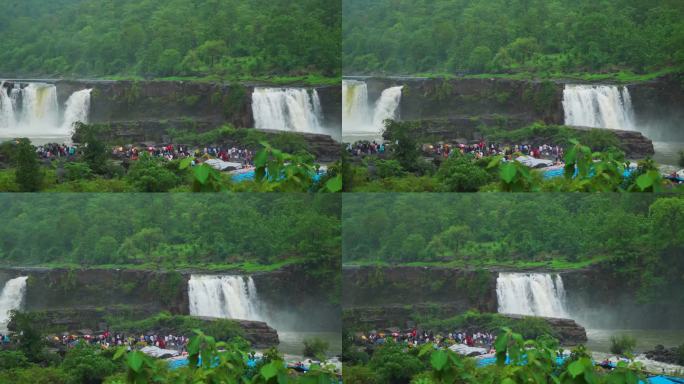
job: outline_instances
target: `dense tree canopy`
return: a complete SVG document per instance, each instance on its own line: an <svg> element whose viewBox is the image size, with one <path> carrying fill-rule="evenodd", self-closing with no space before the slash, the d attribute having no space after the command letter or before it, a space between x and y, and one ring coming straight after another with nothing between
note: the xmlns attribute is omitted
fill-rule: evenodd
<svg viewBox="0 0 684 384"><path fill-rule="evenodd" d="M684 3L678 0L588 0L574 1L552 0L345 0L343 14L343 61L345 74L376 73L405 74L430 72L449 73L471 73L521 71L567 72L613 70L650 71L684 63Z"/></svg>
<svg viewBox="0 0 684 384"><path fill-rule="evenodd" d="M333 274L339 262L339 197L331 195L279 194L272 196L265 194L126 194L122 195L112 194L5 194L0 200L1 212L0 239L0 259L6 264L21 265L56 263L71 263L85 265L124 264L145 264L173 266L214 264L219 265L267 265L302 260L314 269L330 261L326 268Z"/></svg>
<svg viewBox="0 0 684 384"><path fill-rule="evenodd" d="M191 76L251 77L269 75L304 75L313 74L334 76L340 73L340 42L341 6L339 1L315 0L288 1L274 0L10 0L0 3L0 73L16 76L46 75L100 76L104 75Z"/></svg>

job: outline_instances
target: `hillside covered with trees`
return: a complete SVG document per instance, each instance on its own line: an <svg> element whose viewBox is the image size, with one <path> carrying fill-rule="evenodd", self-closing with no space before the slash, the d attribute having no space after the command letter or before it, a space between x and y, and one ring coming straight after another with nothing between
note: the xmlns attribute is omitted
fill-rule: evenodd
<svg viewBox="0 0 684 384"><path fill-rule="evenodd" d="M463 74L523 72L541 74L563 74L593 72L624 72L640 74L665 70L684 65L684 3L677 0L618 0L614 1L508 0L346 0L343 12L343 65L345 74L418 74L422 73Z"/></svg>
<svg viewBox="0 0 684 384"><path fill-rule="evenodd" d="M340 45L341 5L339 1L305 0L295 2L260 0L142 0L12 0L0 2L0 75L17 77L36 76L129 76L164 77L174 76L243 79L270 76L338 76L340 72Z"/></svg>
<svg viewBox="0 0 684 384"><path fill-rule="evenodd" d="M254 270L275 268L288 263L305 262L309 270L336 275L339 268L339 225L340 197L332 195L288 194L277 194L107 194L5 194L1 197L0 262L7 265L72 265L89 266L118 265L126 267L155 268L162 266L169 268L180 267Z"/></svg>

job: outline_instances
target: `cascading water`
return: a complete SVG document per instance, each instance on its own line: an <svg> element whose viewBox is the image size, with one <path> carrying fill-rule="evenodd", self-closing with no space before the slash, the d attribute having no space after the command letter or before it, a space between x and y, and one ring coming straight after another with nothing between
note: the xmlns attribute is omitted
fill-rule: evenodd
<svg viewBox="0 0 684 384"><path fill-rule="evenodd" d="M565 114L565 124L568 125L626 130L636 130L634 113L629 92L627 87L623 87L604 85L566 85L563 94L563 106Z"/></svg>
<svg viewBox="0 0 684 384"><path fill-rule="evenodd" d="M367 85L365 82L353 80L343 80L343 135L349 137L360 137L376 139L380 139L384 126L384 121L388 119L397 119L399 107L401 100L403 86L392 87L384 90L379 98L372 107L369 101Z"/></svg>
<svg viewBox="0 0 684 384"><path fill-rule="evenodd" d="M65 104L64 120L62 126L62 130L69 132L73 129L73 125L77 122L88 123L90 107L91 89L83 89L85 90L78 91L72 94L68 99Z"/></svg>
<svg viewBox="0 0 684 384"><path fill-rule="evenodd" d="M253 279L250 277L236 276L192 275L189 281L188 289L190 314L194 316L201 316L248 320L265 321L264 316L261 311L259 301Z"/></svg>
<svg viewBox="0 0 684 384"><path fill-rule="evenodd" d="M398 86L386 89L383 91L380 98L376 104L373 119L373 125L382 127L386 119L396 119L399 105L401 101L403 86Z"/></svg>
<svg viewBox="0 0 684 384"><path fill-rule="evenodd" d="M534 316L569 318L565 305L565 291L560 274L553 277L549 274L533 273L500 273L497 279L497 288L498 312L503 313Z"/></svg>
<svg viewBox="0 0 684 384"><path fill-rule="evenodd" d="M372 119L368 98L367 83L353 80L343 80L342 86L343 88L343 131L354 131L367 126Z"/></svg>
<svg viewBox="0 0 684 384"><path fill-rule="evenodd" d="M16 123L16 119L14 114L15 104L5 88L5 83L1 81L0 86L0 127L12 127Z"/></svg>
<svg viewBox="0 0 684 384"><path fill-rule="evenodd" d="M317 133L324 133L324 129L321 125L323 115L320 100L316 89L311 90L294 88L255 88L252 97L252 109L256 128L298 132Z"/></svg>
<svg viewBox="0 0 684 384"><path fill-rule="evenodd" d="M29 83L23 87L16 82L13 87L8 89L4 82L0 87L0 136L7 138L26 137L33 139L47 138L67 141L72 132L74 123L78 121L87 123L89 117L91 89L86 89L75 92L68 99L63 107L64 114L60 117L60 107L58 102L56 85L44 83Z"/></svg>
<svg viewBox="0 0 684 384"><path fill-rule="evenodd" d="M10 314L12 310L21 309L25 298L27 276L22 276L10 280L6 282L2 291L0 294L0 330L5 331L10 319Z"/></svg>

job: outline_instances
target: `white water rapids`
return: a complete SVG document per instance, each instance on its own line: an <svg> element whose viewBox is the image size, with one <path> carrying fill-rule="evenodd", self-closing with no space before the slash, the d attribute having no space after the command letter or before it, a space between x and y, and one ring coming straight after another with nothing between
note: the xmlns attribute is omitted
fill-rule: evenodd
<svg viewBox="0 0 684 384"><path fill-rule="evenodd" d="M317 91L300 88L262 88L256 87L252 95L252 110L256 128L295 132L314 133L325 134L325 129L322 125L323 113L319 96Z"/></svg>
<svg viewBox="0 0 684 384"><path fill-rule="evenodd" d="M262 313L260 303L254 282L251 277L236 276L192 275L189 281L188 289L190 314L194 316L200 316L233 319L265 321L265 317Z"/></svg>
<svg viewBox="0 0 684 384"><path fill-rule="evenodd" d="M629 91L626 87L621 87L609 85L566 85L563 94L563 105L566 125L627 130L636 130L635 118Z"/></svg>
<svg viewBox="0 0 684 384"><path fill-rule="evenodd" d="M378 99L371 105L368 95L368 88L365 82L354 80L343 80L342 88L343 92L343 136L363 138L380 139L384 128L384 121L388 119L395 120L399 118L399 108L401 101L403 86L397 86L388 88L383 91Z"/></svg>
<svg viewBox="0 0 684 384"><path fill-rule="evenodd" d="M21 309L25 298L27 276L21 276L7 281L4 286L0 295L0 331L6 331L10 318L11 311Z"/></svg>
<svg viewBox="0 0 684 384"><path fill-rule="evenodd" d="M533 316L564 318L569 318L565 303L565 291L562 279L559 274L553 277L549 274L535 273L500 273L497 279L497 288L498 312L502 313Z"/></svg>
<svg viewBox="0 0 684 384"><path fill-rule="evenodd" d="M0 85L0 137L7 138L23 137L34 138L55 138L66 139L71 136L74 123L79 122L87 123L89 118L91 90L87 89L74 92L61 108L58 102L57 91L55 84L39 83L29 83L22 87L17 83L11 88L6 87L4 81Z"/></svg>

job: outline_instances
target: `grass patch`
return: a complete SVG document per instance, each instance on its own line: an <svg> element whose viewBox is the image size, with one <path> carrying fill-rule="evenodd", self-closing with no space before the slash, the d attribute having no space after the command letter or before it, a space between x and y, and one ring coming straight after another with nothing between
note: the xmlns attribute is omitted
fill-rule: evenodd
<svg viewBox="0 0 684 384"><path fill-rule="evenodd" d="M671 74L683 72L684 68L671 67L642 74L637 74L630 71L622 71L607 73L561 73L557 72L551 73L522 72L508 73L485 73L459 76L454 74L446 73L418 73L412 76L419 77L449 79L463 78L468 79L488 79L493 78L515 80L571 80L591 82L607 82L624 84L629 83L647 82Z"/></svg>

